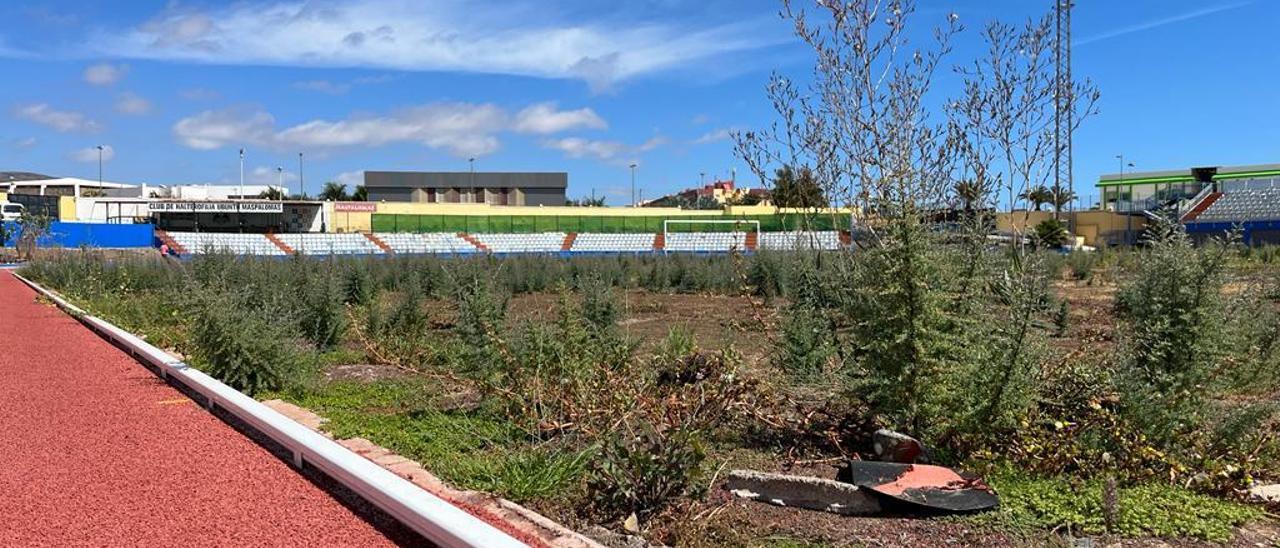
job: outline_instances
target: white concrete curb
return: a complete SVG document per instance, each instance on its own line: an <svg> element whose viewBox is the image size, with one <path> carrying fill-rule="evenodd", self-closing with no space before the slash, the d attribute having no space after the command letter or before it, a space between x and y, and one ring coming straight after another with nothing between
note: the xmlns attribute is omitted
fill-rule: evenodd
<svg viewBox="0 0 1280 548"><path fill-rule="evenodd" d="M136 358L156 368L164 378L176 380L206 398L208 408L220 407L292 451L295 465L308 464L320 470L429 540L446 547L517 547L526 545L482 520L456 507L318 433L311 430L190 366L137 337L99 318L89 315L52 292L13 272L15 277L52 301L103 337L125 348Z"/></svg>

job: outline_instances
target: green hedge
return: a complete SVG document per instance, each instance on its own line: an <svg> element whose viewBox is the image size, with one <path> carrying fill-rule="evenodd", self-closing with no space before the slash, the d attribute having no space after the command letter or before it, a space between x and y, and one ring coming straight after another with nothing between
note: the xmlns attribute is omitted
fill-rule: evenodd
<svg viewBox="0 0 1280 548"><path fill-rule="evenodd" d="M631 233L662 233L664 220L731 220L758 221L763 232L776 232L806 228L812 230L841 230L849 227L849 214L807 216L795 214L774 215L702 217L686 216L665 217L655 216L576 216L466 215L417 215L373 214L372 229L378 232L519 233L562 232ZM694 232L719 232L748 229L725 224L680 224L672 227L675 231Z"/></svg>

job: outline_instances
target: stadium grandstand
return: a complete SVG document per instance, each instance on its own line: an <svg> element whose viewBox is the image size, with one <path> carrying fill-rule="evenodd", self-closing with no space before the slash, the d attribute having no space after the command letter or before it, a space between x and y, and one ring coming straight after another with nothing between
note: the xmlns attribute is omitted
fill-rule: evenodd
<svg viewBox="0 0 1280 548"><path fill-rule="evenodd" d="M172 232L156 230L157 241L179 256L219 253L266 256L313 255L393 255L550 254L562 255L591 254L690 253L708 254L737 252L750 253L759 250L838 250L846 245L849 233L837 231L800 231L783 233L725 232L672 232L665 234L492 233L486 234L449 233L337 233L319 234L216 233Z"/></svg>
<svg viewBox="0 0 1280 548"><path fill-rule="evenodd" d="M1104 175L1098 182L1102 207L1108 211L1132 217L1159 211L1173 211L1195 238L1206 238L1239 229L1243 242L1250 245L1280 244L1280 164L1219 167L1202 167L1171 171L1144 172Z"/></svg>

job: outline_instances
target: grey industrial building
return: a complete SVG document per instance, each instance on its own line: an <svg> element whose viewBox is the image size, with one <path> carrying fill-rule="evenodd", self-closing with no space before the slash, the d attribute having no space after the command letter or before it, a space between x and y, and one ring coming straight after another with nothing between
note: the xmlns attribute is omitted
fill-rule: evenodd
<svg viewBox="0 0 1280 548"><path fill-rule="evenodd" d="M407 172L365 171L364 184L370 201L438 203L483 203L493 205L526 206L562 206L566 203L567 173L561 172Z"/></svg>

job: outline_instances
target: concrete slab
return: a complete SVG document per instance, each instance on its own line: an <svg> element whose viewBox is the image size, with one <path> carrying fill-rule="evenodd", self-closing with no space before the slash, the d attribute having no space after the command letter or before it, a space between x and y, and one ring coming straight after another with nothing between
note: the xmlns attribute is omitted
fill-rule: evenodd
<svg viewBox="0 0 1280 548"><path fill-rule="evenodd" d="M1250 489L1251 496L1261 501L1275 503L1280 503L1280 484L1266 485L1256 486Z"/></svg>
<svg viewBox="0 0 1280 548"><path fill-rule="evenodd" d="M727 475L726 488L739 497L775 505L830 512L842 515L863 515L880 513L881 504L874 494L855 485L828 479L768 473L746 470L734 470Z"/></svg>

